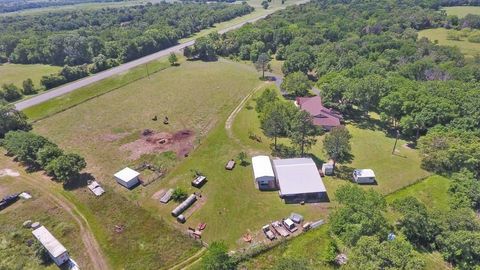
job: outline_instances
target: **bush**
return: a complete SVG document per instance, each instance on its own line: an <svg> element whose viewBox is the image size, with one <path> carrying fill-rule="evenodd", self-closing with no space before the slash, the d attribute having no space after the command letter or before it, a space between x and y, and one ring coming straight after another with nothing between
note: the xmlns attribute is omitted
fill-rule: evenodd
<svg viewBox="0 0 480 270"><path fill-rule="evenodd" d="M2 91L0 95L0 98L2 98L9 102L11 102L19 99L23 96L22 95L19 88L13 84L3 84L2 87Z"/></svg>
<svg viewBox="0 0 480 270"><path fill-rule="evenodd" d="M52 75L47 75L42 77L40 83L42 85L47 89L50 89L61 85L66 83L67 81L65 77L61 75L55 74L50 74Z"/></svg>
<svg viewBox="0 0 480 270"><path fill-rule="evenodd" d="M172 195L172 199L176 202L180 202L185 200L187 198L188 194L185 190L179 187L176 187Z"/></svg>
<svg viewBox="0 0 480 270"><path fill-rule="evenodd" d="M480 43L480 33L475 33L473 34L468 37L468 41L474 43Z"/></svg>

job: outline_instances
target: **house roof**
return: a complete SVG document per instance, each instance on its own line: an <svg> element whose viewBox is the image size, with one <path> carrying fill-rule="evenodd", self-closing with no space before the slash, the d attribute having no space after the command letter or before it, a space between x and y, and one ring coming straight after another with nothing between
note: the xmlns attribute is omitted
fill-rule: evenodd
<svg viewBox="0 0 480 270"><path fill-rule="evenodd" d="M256 178L262 177L266 176L270 176L273 177L275 176L273 170L271 162L269 157L267 156L256 156L252 157L252 165L255 179Z"/></svg>
<svg viewBox="0 0 480 270"><path fill-rule="evenodd" d="M299 107L303 110L308 112L313 118L313 124L320 126L339 126L341 123L341 119L343 118L340 113L332 109L324 107L320 96L314 96L312 97L298 97L296 100Z"/></svg>
<svg viewBox="0 0 480 270"><path fill-rule="evenodd" d="M32 233L37 239L53 257L57 257L68 251L67 250L44 226L42 226L32 231Z"/></svg>
<svg viewBox="0 0 480 270"><path fill-rule="evenodd" d="M291 195L311 193L327 192L314 161L310 158L294 158L292 159L287 159L273 160L273 163L280 190L281 195Z"/></svg>
<svg viewBox="0 0 480 270"><path fill-rule="evenodd" d="M140 175L140 173L128 167L125 168L115 174L114 176L119 179L125 182L128 182L133 180Z"/></svg>
<svg viewBox="0 0 480 270"><path fill-rule="evenodd" d="M356 169L355 171L354 169L354 174L356 177L360 177L375 178L375 175L373 170L371 169Z"/></svg>

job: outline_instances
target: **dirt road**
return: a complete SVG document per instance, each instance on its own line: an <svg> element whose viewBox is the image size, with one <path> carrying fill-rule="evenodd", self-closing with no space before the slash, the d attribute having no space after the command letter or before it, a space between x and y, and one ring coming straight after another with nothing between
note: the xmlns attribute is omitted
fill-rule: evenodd
<svg viewBox="0 0 480 270"><path fill-rule="evenodd" d="M80 229L80 233L79 237L84 245L91 263L92 269L100 270L109 269L109 267L104 255L91 230L86 219L76 207L76 206L63 196L59 192L55 190L57 187L51 180L31 174L27 174L12 161L8 161L8 166L17 168L21 175L17 179L26 185L42 194L45 197L54 204L61 208L73 218L73 219L78 225Z"/></svg>

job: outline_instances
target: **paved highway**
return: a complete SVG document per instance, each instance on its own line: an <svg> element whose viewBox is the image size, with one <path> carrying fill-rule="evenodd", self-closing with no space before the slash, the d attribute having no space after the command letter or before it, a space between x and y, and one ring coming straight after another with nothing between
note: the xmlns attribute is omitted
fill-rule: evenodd
<svg viewBox="0 0 480 270"><path fill-rule="evenodd" d="M195 40L187 41L160 51L118 66L110 69L61 86L45 92L31 98L15 103L16 110L23 110L54 98L76 90L83 87L121 73L138 66L143 65L151 61L168 55L172 52L177 52L188 46L194 45ZM277 9L265 14L253 18L218 31L220 34L239 28L247 23L251 23L266 17L279 9ZM308 2L308 0L299 2L296 4L300 4Z"/></svg>

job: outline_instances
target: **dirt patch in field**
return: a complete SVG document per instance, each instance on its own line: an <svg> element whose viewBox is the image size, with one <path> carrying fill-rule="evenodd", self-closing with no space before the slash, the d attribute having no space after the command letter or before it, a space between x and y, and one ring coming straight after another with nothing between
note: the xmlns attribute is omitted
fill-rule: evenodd
<svg viewBox="0 0 480 270"><path fill-rule="evenodd" d="M193 149L195 136L193 131L189 130L182 130L174 133L160 132L157 133L151 130L144 130L140 135L140 139L134 141L121 146L121 149L130 152L129 160L135 160L146 154L160 153L170 151L172 151L176 153L178 157L186 157L190 152Z"/></svg>
<svg viewBox="0 0 480 270"><path fill-rule="evenodd" d="M9 176L13 177L17 177L20 176L19 172L15 171L11 169L5 168L7 169L1 169L0 172L0 177Z"/></svg>

